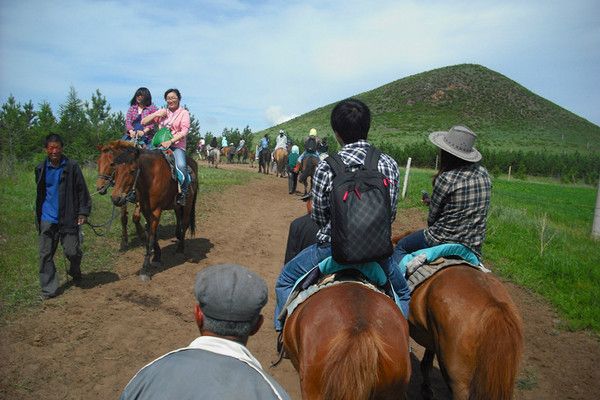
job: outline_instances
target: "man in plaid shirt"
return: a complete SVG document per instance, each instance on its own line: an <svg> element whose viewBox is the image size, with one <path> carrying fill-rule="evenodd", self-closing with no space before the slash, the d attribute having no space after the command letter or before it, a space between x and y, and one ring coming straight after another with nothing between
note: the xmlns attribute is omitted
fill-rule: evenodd
<svg viewBox="0 0 600 400"><path fill-rule="evenodd" d="M312 218L320 228L317 234L317 243L306 248L284 266L275 286L277 301L275 312L275 327L278 332L283 328L278 317L296 281L306 273L332 254L331 245L331 226L330 203L329 197L332 190L333 172L327 162L321 161L316 168L313 178L312 198L313 202ZM364 163L367 151L370 146L367 140L371 119L370 111L364 103L355 99L348 99L337 104L332 111L331 118L331 125L339 143L343 146L339 154L346 165L358 167ZM395 218L398 194L398 185L399 173L397 164L389 155L381 154L378 164L378 170L390 180L389 186L391 203L391 224ZM402 310L405 316L408 314L409 289L404 278L398 269L392 266L391 259L380 262L399 299L402 303Z"/></svg>
<svg viewBox="0 0 600 400"><path fill-rule="evenodd" d="M473 146L477 135L464 126L454 126L447 132L443 131L430 133L429 139L440 148L440 168L434 180L432 198L423 198L424 202L429 205L428 225L426 229L414 232L398 242L392 257L394 263L399 263L406 254L425 248L447 243L463 244L481 258L481 247L485 238L486 222L490 203L491 189L491 181L487 170L480 165L481 155Z"/></svg>

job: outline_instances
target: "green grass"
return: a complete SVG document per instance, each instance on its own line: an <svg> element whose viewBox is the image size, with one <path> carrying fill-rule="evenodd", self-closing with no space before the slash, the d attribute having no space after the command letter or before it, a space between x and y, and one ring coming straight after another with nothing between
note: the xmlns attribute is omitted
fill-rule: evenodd
<svg viewBox="0 0 600 400"><path fill-rule="evenodd" d="M9 177L5 170L0 176L0 259L0 319L4 320L8 316L25 308L39 304L38 259L38 237L35 225L35 186L33 172L31 166L16 166ZM120 243L120 227L119 210L116 209L117 217L105 237L98 237L86 226L84 232L82 273L86 274L95 273L104 273L114 271L114 262ZM255 173L201 167L199 171L200 196L223 189L230 185L242 184L257 177ZM112 204L109 196L92 195L93 209L90 222L94 224L100 224L108 221L112 212ZM68 263L62 254L60 245L54 259L63 283L66 279L65 271L68 267ZM83 168L84 173L90 192L95 193L96 170L90 168ZM173 213L164 213L161 223L165 224L174 223ZM133 227L130 223L130 238L135 236Z"/></svg>
<svg viewBox="0 0 600 400"><path fill-rule="evenodd" d="M596 195L596 188L545 182L534 182L494 178L486 242L483 248L484 263L492 265L495 272L538 293L550 301L567 321L566 328L574 330L587 329L600 333L600 243L591 238L591 233ZM425 214L427 210L420 205L420 189L430 191L432 170L412 170L409 197L400 203L399 209L420 207ZM546 220L546 229L542 240L541 228L544 215ZM545 246L543 253L540 248L543 239Z"/></svg>

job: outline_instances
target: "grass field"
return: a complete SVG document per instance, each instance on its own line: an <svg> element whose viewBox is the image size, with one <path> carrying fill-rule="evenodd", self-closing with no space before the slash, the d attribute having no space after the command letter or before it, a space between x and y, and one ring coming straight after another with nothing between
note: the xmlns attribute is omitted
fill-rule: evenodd
<svg viewBox="0 0 600 400"><path fill-rule="evenodd" d="M38 237L35 225L35 189L33 167L20 167L13 170L13 175L1 174L0 179L0 259L0 319L3 320L6 316L19 310L39 303L38 260ZM88 226L84 227L84 239L83 246L84 258L82 269L84 274L114 270L114 254L118 252L120 241L120 227L119 210L115 209L116 217L109 232L103 237L96 236ZM226 186L244 183L256 176L250 172L217 170L206 168L199 168L200 196L210 192L221 190ZM113 208L109 196L92 195L93 209L90 222L97 225L109 220ZM68 267L68 262L63 256L59 245L54 259L60 274L65 279L65 272ZM90 192L95 193L96 170L89 168L83 168L84 173ZM175 218L173 212L165 212L161 220L162 224L174 224Z"/></svg>
<svg viewBox="0 0 600 400"><path fill-rule="evenodd" d="M590 238L596 198L596 189L592 187L560 185L556 183L523 181L494 178L490 214L488 222L487 238L483 248L484 263L492 268L497 273L540 294L551 302L566 319L568 330L590 329L600 333L600 243ZM408 197L399 204L399 208L420 208L425 215L427 209L420 205L421 190L431 191L431 177L434 172L430 170L412 170Z"/></svg>
<svg viewBox="0 0 600 400"><path fill-rule="evenodd" d="M496 177L493 181L492 202L488 227L488 236L483 249L485 263L501 275L540 294L551 302L566 319L566 329L589 329L600 333L600 259L599 243L590 238L596 192L595 187L567 186L554 183L511 180ZM17 312L22 308L38 304L37 235L34 225L35 188L32 172L16 172L12 178L0 177L0 256L0 317ZM84 245L84 273L112 270L114 254L118 251L120 236L120 224L117 218L106 237L97 237L86 226ZM200 189L201 195L235 184L240 184L255 178L256 173L200 168ZM426 214L426 209L420 203L421 190L431 191L431 177L434 171L413 169L407 198L399 203L399 217L404 209L415 208ZM112 206L109 197L94 195L93 200L94 207L91 222L99 225L110 217ZM59 247L55 260L63 276L66 264ZM84 169L92 193L96 174L93 169ZM174 221L173 213L167 211L162 222L168 224ZM545 230L541 231L545 220Z"/></svg>

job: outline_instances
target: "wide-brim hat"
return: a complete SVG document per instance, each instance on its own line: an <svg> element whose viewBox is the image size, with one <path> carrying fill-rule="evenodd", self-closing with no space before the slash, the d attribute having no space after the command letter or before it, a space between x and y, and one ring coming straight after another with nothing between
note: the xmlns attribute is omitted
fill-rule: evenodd
<svg viewBox="0 0 600 400"><path fill-rule="evenodd" d="M438 131L430 133L429 139L434 145L463 160L471 162L476 162L480 161L482 157L480 152L476 149L473 146L477 137L477 135L468 128L464 126L454 126L448 131Z"/></svg>

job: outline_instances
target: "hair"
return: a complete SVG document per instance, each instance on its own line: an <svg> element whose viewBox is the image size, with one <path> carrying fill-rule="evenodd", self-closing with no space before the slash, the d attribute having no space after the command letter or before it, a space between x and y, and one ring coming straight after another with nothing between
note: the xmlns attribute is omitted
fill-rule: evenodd
<svg viewBox="0 0 600 400"><path fill-rule="evenodd" d="M59 134L53 133L46 135L44 142L44 147L47 147L50 142L56 142L60 143L61 147L64 147L64 143L62 138Z"/></svg>
<svg viewBox="0 0 600 400"><path fill-rule="evenodd" d="M231 336L243 339L248 338L258 323L261 315L256 315L251 321L241 322L218 320L209 317L204 314L202 329L209 331L221 336Z"/></svg>
<svg viewBox="0 0 600 400"><path fill-rule="evenodd" d="M172 92L175 93L178 98L178 100L181 100L181 94L179 90L174 88L173 88L166 90L164 94L164 99L166 100L168 94Z"/></svg>
<svg viewBox="0 0 600 400"><path fill-rule="evenodd" d="M467 165L476 164L473 162L467 161L460 158L440 148L440 161L438 171L433 178L433 183L434 185L438 176L444 172L450 171Z"/></svg>
<svg viewBox="0 0 600 400"><path fill-rule="evenodd" d="M369 109L366 104L359 100L351 98L342 101L335 106L332 111L330 120L332 128L340 137L345 144L367 139L368 132L370 128L371 118L371 114Z"/></svg>
<svg viewBox="0 0 600 400"><path fill-rule="evenodd" d="M137 104L136 97L140 95L144 96L142 103L143 106L146 107L150 106L152 103L152 97L150 91L145 87L141 87L136 90L136 91L130 102L130 105L133 106Z"/></svg>

